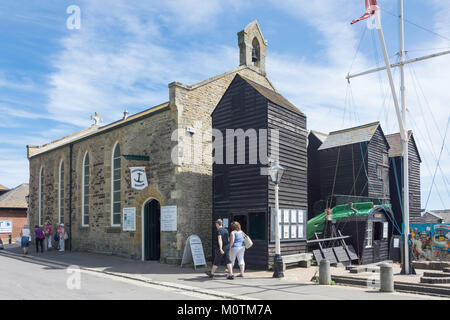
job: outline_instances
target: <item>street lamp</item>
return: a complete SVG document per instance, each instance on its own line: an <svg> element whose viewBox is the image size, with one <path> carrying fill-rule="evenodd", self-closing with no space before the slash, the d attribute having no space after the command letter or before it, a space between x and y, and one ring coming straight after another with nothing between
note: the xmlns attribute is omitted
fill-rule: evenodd
<svg viewBox="0 0 450 320"><path fill-rule="evenodd" d="M276 249L275 247L274 266L273 264L274 271L273 278L280 278L284 277L283 270L283 263L280 250L280 245L279 222L278 214L279 210L279 199L278 194L279 188L279 184L285 170L281 165L280 167L278 160L268 169L268 172L272 181L275 185L275 243Z"/></svg>

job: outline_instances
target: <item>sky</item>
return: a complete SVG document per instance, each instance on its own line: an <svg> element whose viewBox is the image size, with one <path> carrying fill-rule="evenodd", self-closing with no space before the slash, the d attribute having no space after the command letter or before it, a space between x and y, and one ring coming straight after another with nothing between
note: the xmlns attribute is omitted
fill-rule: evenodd
<svg viewBox="0 0 450 320"><path fill-rule="evenodd" d="M119 120L126 109L132 114L168 101L168 83L176 81L191 85L239 66L237 33L256 18L268 43L266 63L267 74L277 90L307 115L308 129L329 132L380 120L384 134L399 132L398 126L385 72L354 78L348 84L345 75L380 66L384 63L376 30L369 29L364 21L351 26L350 21L361 16L364 10L364 0L244 0L168 0L164 1L108 0L85 1L45 0L5 0L0 2L0 125L0 184L11 188L29 181L26 145L41 145L90 126L93 122L89 117L97 111L106 123ZM450 208L450 131L443 144L450 112L450 55L405 66L408 128L413 130L422 160L421 171L422 206L431 209ZM410 59L450 49L450 8L441 0L405 0L405 48ZM399 37L396 0L379 0L388 53L392 63L398 61ZM66 10L72 5L80 7L80 29L69 29L66 24L72 13ZM399 68L394 70L395 84L399 87Z"/></svg>

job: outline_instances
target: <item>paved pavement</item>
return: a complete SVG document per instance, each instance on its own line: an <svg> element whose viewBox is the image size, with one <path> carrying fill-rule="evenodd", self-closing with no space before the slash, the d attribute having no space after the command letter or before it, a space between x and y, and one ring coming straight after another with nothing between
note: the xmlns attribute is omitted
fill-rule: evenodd
<svg viewBox="0 0 450 320"><path fill-rule="evenodd" d="M0 284L0 299L27 300L64 300L97 299L103 300L108 299L159 300L163 299L178 300L187 300L210 299L210 297L202 294L192 293L182 290L162 287L122 278L105 275L82 270L78 274L71 269L69 274L67 268L16 257L7 257L0 255L0 273L2 277Z"/></svg>
<svg viewBox="0 0 450 320"><path fill-rule="evenodd" d="M218 276L213 281L204 274L205 268L198 268L196 271L189 267L180 268L179 266L161 264L157 262L147 262L131 260L115 256L108 256L99 254L75 252L62 252L51 251L36 255L33 251L29 257L21 257L20 248L11 248L0 252L4 255L10 252L15 252L14 258L29 261L39 262L35 259L45 259L52 265L78 265L84 270L90 270L90 277L105 275L132 281L138 280L146 284L167 289L180 290L175 293L183 292L203 295L199 299L207 296L211 299L258 299L289 300L314 299L329 300L333 299L376 300L386 299L391 300L410 299L414 300L435 299L435 297L411 294L393 293L381 293L374 289L337 286L320 286L310 281L312 268L304 269L300 268L288 270L284 279L272 279L270 271L247 272L245 279L226 280L224 276ZM49 273L33 277L34 269L28 272L30 282L33 279L50 278L53 271L59 277L68 276L59 270L49 269ZM170 291L158 297L165 299L174 299ZM133 299L139 295L130 293L129 299ZM13 275L18 276L26 269ZM151 299L151 295L145 297Z"/></svg>

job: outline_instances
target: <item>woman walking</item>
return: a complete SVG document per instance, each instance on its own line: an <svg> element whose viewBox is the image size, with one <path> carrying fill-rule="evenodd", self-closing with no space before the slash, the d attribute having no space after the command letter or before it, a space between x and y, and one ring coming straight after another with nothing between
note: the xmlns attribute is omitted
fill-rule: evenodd
<svg viewBox="0 0 450 320"><path fill-rule="evenodd" d="M39 251L39 245L41 248L41 253L45 252L44 251L43 247L43 243L45 238L45 236L42 229L37 225L35 225L35 230L34 228L35 235L36 249L36 253L40 252Z"/></svg>
<svg viewBox="0 0 450 320"><path fill-rule="evenodd" d="M44 227L45 242L44 244L46 252L47 250L52 248L52 229L50 221L47 221L47 223Z"/></svg>
<svg viewBox="0 0 450 320"><path fill-rule="evenodd" d="M244 239L244 233L242 232L240 223L234 220L231 224L231 229L232 231L230 237L230 257L231 263L228 267L229 271L229 277L233 278L233 267L237 258L238 264L240 269L240 273L237 277L244 277L245 264L244 259L245 248Z"/></svg>
<svg viewBox="0 0 450 320"><path fill-rule="evenodd" d="M30 244L31 237L31 233L29 227L29 225L25 224L24 227L21 232L21 247L23 250L24 255L28 254L29 242Z"/></svg>
<svg viewBox="0 0 450 320"><path fill-rule="evenodd" d="M61 223L57 231L59 239L59 251L63 252L64 250L65 252L65 231L64 224Z"/></svg>

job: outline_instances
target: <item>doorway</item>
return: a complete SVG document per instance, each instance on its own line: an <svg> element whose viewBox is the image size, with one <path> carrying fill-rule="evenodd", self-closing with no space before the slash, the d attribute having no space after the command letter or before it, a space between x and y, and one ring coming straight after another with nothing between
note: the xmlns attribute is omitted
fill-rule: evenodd
<svg viewBox="0 0 450 320"><path fill-rule="evenodd" d="M144 211L144 260L160 260L160 205L158 201L153 199L145 204Z"/></svg>
<svg viewBox="0 0 450 320"><path fill-rule="evenodd" d="M247 215L234 215L233 218L234 219L230 222L234 221L238 221L241 226L241 230L245 233L248 233L247 226ZM231 226L230 228L230 233L231 231Z"/></svg>

